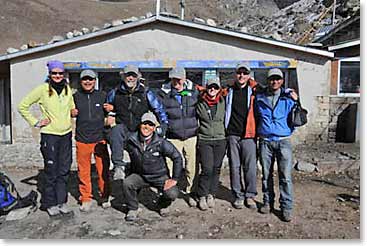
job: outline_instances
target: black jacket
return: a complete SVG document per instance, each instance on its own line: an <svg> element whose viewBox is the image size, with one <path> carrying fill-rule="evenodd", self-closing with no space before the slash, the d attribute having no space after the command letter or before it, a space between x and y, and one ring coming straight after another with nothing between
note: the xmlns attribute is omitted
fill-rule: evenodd
<svg viewBox="0 0 367 246"><path fill-rule="evenodd" d="M126 148L130 156L131 164L131 172L141 175L144 178L149 182L156 181L161 179L169 175L169 171L166 165L166 157L170 158L173 162L173 172L172 179L178 180L180 178L183 167L183 163L182 156L172 143L167 140L160 137L155 133L154 134L151 141L144 150L142 144L139 139L139 133L135 132L129 137Z"/></svg>
<svg viewBox="0 0 367 246"><path fill-rule="evenodd" d="M99 91L95 90L91 93L88 93L82 90L79 90L73 95L76 108L78 110L78 114L76 118L76 130L75 139L80 142L85 143L95 143L100 141L104 139L104 124L105 112L103 108L106 98L106 93Z"/></svg>
<svg viewBox="0 0 367 246"><path fill-rule="evenodd" d="M192 137L197 135L198 126L198 122L196 114L196 105L198 101L199 96L199 92L191 81L187 80L185 84L185 88L184 90L186 95L181 96L182 100L182 104L180 105L176 98L177 92L176 90L171 88L171 83L163 84L162 89L158 92L158 96L162 102L165 108L168 118L168 130L166 134L167 138L172 139L177 139L184 140Z"/></svg>

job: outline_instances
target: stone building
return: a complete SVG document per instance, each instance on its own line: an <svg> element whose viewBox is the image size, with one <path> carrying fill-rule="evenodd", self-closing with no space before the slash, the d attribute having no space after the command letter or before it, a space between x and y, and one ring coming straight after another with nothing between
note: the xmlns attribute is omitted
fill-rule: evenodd
<svg viewBox="0 0 367 246"><path fill-rule="evenodd" d="M139 66L148 85L154 88L159 87L161 83L167 79L169 68L176 66L185 66L189 79L199 84L204 84L210 77L219 77L223 85L230 83L234 80L234 69L237 63L241 61L247 62L252 69L252 76L261 83L265 82L267 70L274 67L281 68L285 75L285 87L293 87L298 91L303 105L309 112L309 123L297 130L293 139L295 143L307 141L327 141L330 113L328 104L331 87L331 76L333 52L287 43L211 26L158 15L115 26L41 46L0 56L0 123L1 129L0 140L7 143L20 144L27 142L38 142L39 135L37 130L30 127L19 114L16 109L19 102L31 89L44 82L47 74L46 64L48 60L57 59L63 61L67 69L69 80L75 89L78 85L78 76L81 70L87 68L95 69L98 73L98 89L108 90L119 83L119 71L127 64L134 64ZM39 113L38 108L34 107L34 113Z"/></svg>

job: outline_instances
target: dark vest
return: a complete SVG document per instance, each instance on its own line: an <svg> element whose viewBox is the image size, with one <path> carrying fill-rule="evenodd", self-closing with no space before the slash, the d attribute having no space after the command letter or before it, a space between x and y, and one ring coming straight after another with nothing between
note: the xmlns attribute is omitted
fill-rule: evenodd
<svg viewBox="0 0 367 246"><path fill-rule="evenodd" d="M146 92L144 87L140 86L137 90L131 93L127 91L117 90L116 92L114 104L116 115L116 124L123 124L131 131L136 131L140 122L140 120L143 114L149 111L149 104L147 99Z"/></svg>

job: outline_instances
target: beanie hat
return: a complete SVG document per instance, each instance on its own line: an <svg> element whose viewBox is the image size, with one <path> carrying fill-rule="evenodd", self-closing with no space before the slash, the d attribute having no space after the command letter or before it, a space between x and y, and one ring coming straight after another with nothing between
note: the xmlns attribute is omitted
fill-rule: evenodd
<svg viewBox="0 0 367 246"><path fill-rule="evenodd" d="M64 70L64 64L60 61L56 60L52 60L47 62L48 71L51 72L53 69L58 68L62 70L63 72Z"/></svg>

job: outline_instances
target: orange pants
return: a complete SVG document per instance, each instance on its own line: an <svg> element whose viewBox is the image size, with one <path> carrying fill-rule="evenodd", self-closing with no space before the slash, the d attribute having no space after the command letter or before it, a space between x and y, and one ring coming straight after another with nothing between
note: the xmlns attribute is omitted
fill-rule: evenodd
<svg viewBox="0 0 367 246"><path fill-rule="evenodd" d="M110 161L109 154L107 148L106 142L102 141L97 143L93 143L87 144L80 142L76 141L76 154L78 169L78 174L80 182L79 186L80 196L79 200L82 202L91 201L92 199L92 192L91 169L91 156L93 153L96 163L96 168L98 175L98 187L100 198L106 198L110 195L109 180L109 171Z"/></svg>

